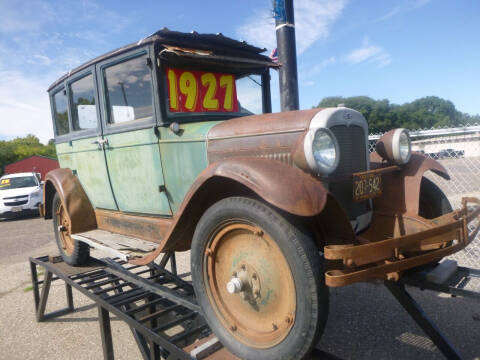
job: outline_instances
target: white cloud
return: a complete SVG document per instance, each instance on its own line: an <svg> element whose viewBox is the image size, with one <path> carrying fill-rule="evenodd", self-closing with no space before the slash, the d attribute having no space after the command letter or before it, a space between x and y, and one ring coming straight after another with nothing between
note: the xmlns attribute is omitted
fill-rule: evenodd
<svg viewBox="0 0 480 360"><path fill-rule="evenodd" d="M0 138L10 138L31 133L39 137L42 142L46 142L53 137L53 131L47 89L54 80L75 67L99 54L98 48L103 48L108 39L122 31L133 21L132 14L124 15L104 8L101 2L92 0L57 2L53 6L47 0L31 0L27 2L16 0L0 0ZM69 28L69 32L62 32L55 29Z"/></svg>
<svg viewBox="0 0 480 360"><path fill-rule="evenodd" d="M328 66L332 65L336 63L336 59L334 56L330 56L332 57L325 59L311 67L310 70L310 74L317 74L322 71L322 70Z"/></svg>
<svg viewBox="0 0 480 360"><path fill-rule="evenodd" d="M390 54L381 47L379 46L369 44L369 39L365 36L362 46L352 51L344 57L345 61L351 64L357 64L365 62L375 63L378 67L382 67L386 66L391 63L392 59Z"/></svg>
<svg viewBox="0 0 480 360"><path fill-rule="evenodd" d="M295 10L296 41L297 47L297 51L301 53L318 40L329 36L331 26L340 16L348 0L298 0L294 2ZM250 43L272 49L276 47L276 37L274 20L270 9L257 9L252 17L237 29L238 36Z"/></svg>
<svg viewBox="0 0 480 360"><path fill-rule="evenodd" d="M53 14L52 7L46 2L39 0L32 0L27 2L18 0L0 0L0 32L5 33L12 33L14 32L38 30L42 25L46 23Z"/></svg>
<svg viewBox="0 0 480 360"><path fill-rule="evenodd" d="M29 134L33 134L39 137L42 142L46 143L49 139L53 138L53 133L48 96L46 90L48 86L48 80L39 78L26 77L19 72L11 71L0 71L0 81L0 136L9 137L23 136Z"/></svg>
<svg viewBox="0 0 480 360"><path fill-rule="evenodd" d="M388 12L375 20L373 21L376 22L381 22L389 19L393 17L394 16L414 10L424 6L430 2L430 0L409 0L411 1L406 1L400 4L401 5L396 5L393 9Z"/></svg>

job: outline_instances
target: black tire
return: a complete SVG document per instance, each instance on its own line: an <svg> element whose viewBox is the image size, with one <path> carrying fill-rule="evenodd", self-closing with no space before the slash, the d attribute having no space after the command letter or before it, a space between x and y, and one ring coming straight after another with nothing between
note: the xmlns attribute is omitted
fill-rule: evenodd
<svg viewBox="0 0 480 360"><path fill-rule="evenodd" d="M427 178L423 177L421 183L420 192L419 211L419 215L427 219L432 219L448 213L452 212L453 210L449 201L445 195L437 185Z"/></svg>
<svg viewBox="0 0 480 360"><path fill-rule="evenodd" d="M453 211L450 203L448 199L439 187L429 179L422 177L420 190L419 209L419 215L427 219L433 219ZM413 273L430 269L436 266L440 261L435 261L419 266L410 270ZM446 244L451 245L451 241Z"/></svg>
<svg viewBox="0 0 480 360"><path fill-rule="evenodd" d="M198 302L202 309L206 320L221 342L233 353L242 359L261 360L300 359L309 353L318 342L323 332L327 319L328 314L329 294L324 279L323 259L311 236L293 225L276 211L263 203L249 198L239 197L232 197L221 200L210 207L203 215L198 224L193 237L191 253L191 267L193 284ZM209 242L219 225L232 219L236 221L240 219L247 223L260 228L272 238L279 247L289 266L294 283L296 304L295 311L295 320L290 330L282 341L271 347L263 348L251 347L239 341L232 334L229 329L224 327L210 301L206 288L204 268L204 255Z"/></svg>
<svg viewBox="0 0 480 360"><path fill-rule="evenodd" d="M88 244L75 240L71 239L73 246L73 248L70 254L63 248L62 243L61 236L59 228L59 221L57 213L58 209L62 206L60 198L58 194L59 193L55 193L52 203L53 221L53 225L57 246L62 257L64 261L68 264L72 266L79 266L84 264L88 261L90 254L90 249Z"/></svg>

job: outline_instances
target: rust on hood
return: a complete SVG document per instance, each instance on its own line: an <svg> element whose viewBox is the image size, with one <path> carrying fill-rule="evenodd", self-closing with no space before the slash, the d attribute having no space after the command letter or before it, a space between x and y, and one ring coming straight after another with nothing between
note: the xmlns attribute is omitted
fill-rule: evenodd
<svg viewBox="0 0 480 360"><path fill-rule="evenodd" d="M244 157L248 156L257 157L263 157L274 160L279 160L292 165L292 152L299 137L303 135L308 128L312 119L316 113L322 110L321 108L308 110L294 111L270 114L255 115L232 119L218 124L209 131L207 139L208 143L207 153L210 164L231 157Z"/></svg>

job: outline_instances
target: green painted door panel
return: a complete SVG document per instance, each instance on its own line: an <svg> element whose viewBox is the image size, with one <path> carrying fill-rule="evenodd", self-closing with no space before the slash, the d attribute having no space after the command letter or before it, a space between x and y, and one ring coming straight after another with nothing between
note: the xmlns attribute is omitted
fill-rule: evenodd
<svg viewBox="0 0 480 360"><path fill-rule="evenodd" d="M157 137L153 128L145 129L107 135L108 145L104 148L113 191L120 211L160 215L170 215L171 211L167 197L163 190L164 182Z"/></svg>
<svg viewBox="0 0 480 360"><path fill-rule="evenodd" d="M197 177L208 165L206 149L206 136L209 130L220 121L210 121L208 122L182 124L180 133L176 134L168 128L160 127L160 147L166 187L168 194L172 211L176 212L180 206L187 192Z"/></svg>
<svg viewBox="0 0 480 360"><path fill-rule="evenodd" d="M117 206L112 192L108 176L107 168L105 162L105 156L103 150L96 144L91 143L97 140L97 136L73 141L72 142L72 155L73 161L71 169L76 171L79 179L84 189L94 208L100 208L113 210L117 210Z"/></svg>
<svg viewBox="0 0 480 360"><path fill-rule="evenodd" d="M59 163L60 168L68 168L72 169L73 167L73 150L71 145L67 142L67 143L56 144L56 151Z"/></svg>

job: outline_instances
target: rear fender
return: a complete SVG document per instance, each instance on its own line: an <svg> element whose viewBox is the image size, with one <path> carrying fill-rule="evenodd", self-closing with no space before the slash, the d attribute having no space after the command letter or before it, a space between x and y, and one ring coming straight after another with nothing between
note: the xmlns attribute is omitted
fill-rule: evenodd
<svg viewBox="0 0 480 360"><path fill-rule="evenodd" d="M94 210L82 186L77 177L73 174L71 170L67 168L60 168L48 172L46 176L44 185L43 212L45 219L50 219L53 215L52 202L55 194L57 192L70 220L71 228L70 230L72 234L91 230L97 228L97 225Z"/></svg>
<svg viewBox="0 0 480 360"><path fill-rule="evenodd" d="M374 211L387 213L413 215L418 215L419 210L420 188L422 178L425 172L430 170L448 181L450 177L446 169L439 162L420 153L413 152L410 161L398 171L387 173L383 175L383 195L374 199ZM378 167L383 161L376 152L370 153L370 161L373 168Z"/></svg>

